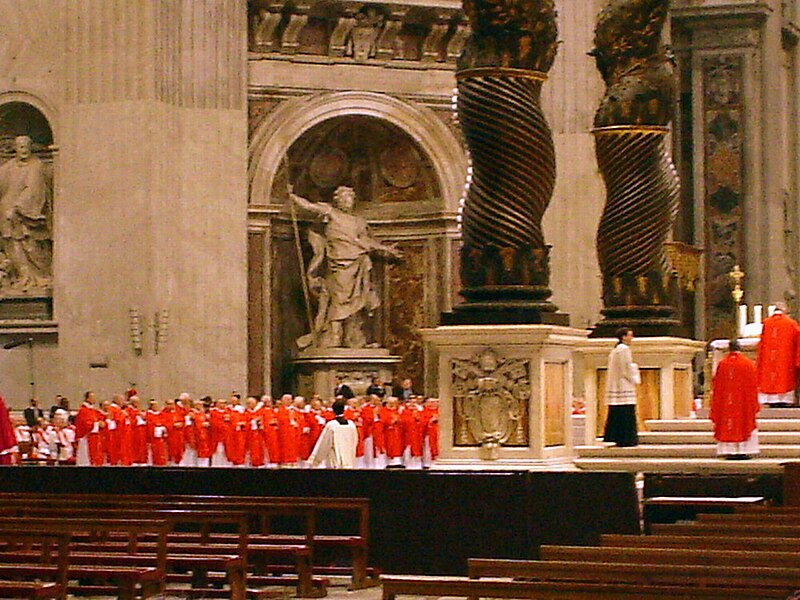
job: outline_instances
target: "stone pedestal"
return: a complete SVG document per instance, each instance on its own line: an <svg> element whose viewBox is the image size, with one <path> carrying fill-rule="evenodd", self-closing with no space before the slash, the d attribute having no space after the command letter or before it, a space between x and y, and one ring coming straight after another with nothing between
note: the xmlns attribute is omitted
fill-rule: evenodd
<svg viewBox="0 0 800 600"><path fill-rule="evenodd" d="M637 388L637 415L640 431L644 429L644 422L649 419L668 419L688 417L692 407L693 395L693 358L704 350L706 343L689 339L669 337L635 338L631 348L634 362L640 367L642 382ZM592 445L601 433L605 422L606 408L604 397L608 355L617 342L616 338L595 338L586 341L578 350L583 356L584 391L586 404L585 439L587 445Z"/></svg>
<svg viewBox="0 0 800 600"><path fill-rule="evenodd" d="M525 468L543 464L570 461L572 456L572 435L571 420L573 377L573 355L576 348L587 339L585 330L549 325L461 325L422 330L423 340L437 351L439 359L440 437L440 458L437 465L444 467L469 467L516 466Z"/></svg>
<svg viewBox="0 0 800 600"><path fill-rule="evenodd" d="M298 394L308 397L315 393L324 398L330 398L337 384L337 377L341 377L344 383L348 385L356 395L363 395L370 384L373 377L378 377L385 383L391 383L394 366L400 361L400 357L391 355L386 348L365 348L361 349L339 348L309 348L300 353L299 357L294 360L296 389Z"/></svg>

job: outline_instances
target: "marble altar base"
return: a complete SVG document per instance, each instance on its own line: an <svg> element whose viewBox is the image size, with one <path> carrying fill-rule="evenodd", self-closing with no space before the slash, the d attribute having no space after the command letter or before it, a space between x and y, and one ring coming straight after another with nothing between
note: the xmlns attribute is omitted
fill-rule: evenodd
<svg viewBox="0 0 800 600"><path fill-rule="evenodd" d="M693 359L705 349L705 342L683 338L667 337L636 337L631 347L634 362L639 365L642 382L637 388L637 415L640 431L644 430L644 422L649 419L666 419L687 418L692 409L693 395ZM595 338L586 341L579 350L583 358L584 389L586 410L585 431L585 444L594 445L597 437L601 435L605 421L606 409L604 398L608 355L617 342L616 338Z"/></svg>
<svg viewBox="0 0 800 600"><path fill-rule="evenodd" d="M588 331L553 325L457 325L421 330L429 351L438 354L440 414L440 451L439 466L457 468L507 468L514 465L518 468L563 464L573 453L571 418L573 379L573 356L577 347L586 340Z"/></svg>

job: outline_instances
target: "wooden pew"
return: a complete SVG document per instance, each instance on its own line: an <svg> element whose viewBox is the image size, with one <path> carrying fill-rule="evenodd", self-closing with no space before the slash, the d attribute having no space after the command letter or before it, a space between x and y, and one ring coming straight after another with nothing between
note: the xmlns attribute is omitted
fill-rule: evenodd
<svg viewBox="0 0 800 600"><path fill-rule="evenodd" d="M683 586L653 585L638 585L618 583L552 582L514 580L503 578L472 579L459 577L382 575L383 600L392 600L401 595L458 597L465 598L506 598L546 600L703 600L765 600L773 598L785 600L787 595L786 590L774 589L754 590L754 588L703 588Z"/></svg>
<svg viewBox="0 0 800 600"><path fill-rule="evenodd" d="M597 562L584 561L577 563L570 560L518 560L468 559L468 575L472 578L494 577L519 578L541 581L577 581L589 583L622 583L642 585L657 585L699 587L703 588L718 587L754 588L754 596L763 589L780 589L787 595L800 587L800 574L794 568L681 564L649 563Z"/></svg>
<svg viewBox="0 0 800 600"><path fill-rule="evenodd" d="M709 497L679 496L657 496L643 499L642 508L645 533L650 533L650 525L654 523L663 523L674 522L680 519L695 518L701 511L708 511L718 513L732 513L741 507L756 506L764 506L767 499L763 496Z"/></svg>
<svg viewBox="0 0 800 600"><path fill-rule="evenodd" d="M237 510L262 510L259 531L267 535L258 542L288 545L306 543L310 550L315 546L347 550L352 560L350 589L359 589L378 584L377 575L368 566L369 528L369 500L362 498L269 497L254 496L242 497L184 495L126 495L104 494L79 495L73 494L34 494L5 492L0 494L1 501L15 505L25 505L32 501L41 504L55 505L76 504L83 506L166 507L180 507L190 509L213 505L214 509ZM317 511L356 512L359 531L345 534L316 534L313 521L308 521L305 534L286 534L270 532L268 525L271 518L281 508L310 505ZM322 567L315 565L314 572L325 574L338 574L346 572L339 567Z"/></svg>
<svg viewBox="0 0 800 600"><path fill-rule="evenodd" d="M693 523L663 524L653 524L652 529L653 534L672 535L695 535L738 536L750 536L783 537L787 538L800 537L800 525L789 525L762 523L747 523L727 522L723 527L718 523L694 522Z"/></svg>
<svg viewBox="0 0 800 600"><path fill-rule="evenodd" d="M0 580L0 598L29 599L57 599L63 597L63 591L59 584L51 582L24 582Z"/></svg>
<svg viewBox="0 0 800 600"><path fill-rule="evenodd" d="M580 562L585 561L659 564L739 566L767 566L791 568L800 568L800 552L736 550L690 549L683 548L620 546L568 546L542 545L538 553L542 560L556 560Z"/></svg>
<svg viewBox="0 0 800 600"><path fill-rule="evenodd" d="M58 595L51 597L66 598L68 580L70 535L66 533L32 529L27 527L23 528L19 526L0 529L0 544L4 544L17 549L24 549L38 546L40 550L37 556L37 561L47 568L47 572L37 574L35 578L40 579L49 579L58 586ZM15 579L4 573L0 573L0 579ZM21 566L15 563L11 568ZM7 567L8 563L1 566Z"/></svg>
<svg viewBox="0 0 800 600"><path fill-rule="evenodd" d="M196 594L203 590L214 592L209 586L209 571L213 569L224 570L231 588L244 588L246 577L244 567L247 563L248 553L254 557L257 564L266 566L269 556L291 556L294 560L298 575L295 585L300 598L318 598L326 595L325 584L312 578L310 549L303 544L283 545L268 543L255 543L248 539L246 510L214 511L207 508L198 510L135 509L98 507L91 508L56 505L45 507L33 500L29 505L8 506L0 508L0 515L12 513L20 517L31 516L62 516L75 519L94 516L99 513L112 518L135 519L154 517L165 520L170 526L171 532L167 535L169 556L167 562L172 570L190 568L193 574L188 578ZM100 542L78 537L72 544L76 550L94 552L126 552L130 549L127 543L111 534ZM213 538L212 525L230 525L237 533L227 534L223 541ZM266 585L289 584L294 583L280 578L251 577L252 582ZM155 544L145 536L136 543L140 552L155 551ZM198 532L175 533L174 529L179 525L197 525ZM187 579L171 573L167 580L175 582ZM238 556L241 560L233 561L231 555Z"/></svg>
<svg viewBox="0 0 800 600"><path fill-rule="evenodd" d="M628 547L671 548L725 550L741 550L746 549L754 551L800 552L800 545L797 538L751 536L681 535L636 535L602 534L601 539L601 546Z"/></svg>

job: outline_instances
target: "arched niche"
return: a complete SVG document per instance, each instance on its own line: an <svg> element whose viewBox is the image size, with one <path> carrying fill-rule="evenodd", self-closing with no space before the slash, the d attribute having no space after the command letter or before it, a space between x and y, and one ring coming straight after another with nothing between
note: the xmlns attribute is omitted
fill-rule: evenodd
<svg viewBox="0 0 800 600"><path fill-rule="evenodd" d="M53 192L54 135L50 122L41 108L24 95L16 93L0 94L0 203L0 213L5 217L0 230L0 321L22 319L52 319L52 308ZM25 137L29 138L30 158L22 155L18 145L28 146L28 141L16 141ZM8 168L10 162L16 163L20 168Z"/></svg>
<svg viewBox="0 0 800 600"><path fill-rule="evenodd" d="M340 185L355 188L357 200L355 210L369 218L386 219L443 211L438 179L433 164L410 135L395 125L384 120L364 115L344 115L331 118L317 124L303 133L290 147L274 182L272 197L280 197L285 193L287 180L292 183L295 193L315 202L331 202L334 189Z"/></svg>
<svg viewBox="0 0 800 600"><path fill-rule="evenodd" d="M275 185L279 173L284 172L287 152L302 135L319 124L337 117L356 115L377 119L397 128L413 141L423 157L432 166L444 212L455 213L464 187L466 172L466 159L462 146L445 123L430 109L385 95L371 92L324 92L286 101L266 116L254 132L250 146L250 203L256 205L282 203L285 199L285 185Z"/></svg>

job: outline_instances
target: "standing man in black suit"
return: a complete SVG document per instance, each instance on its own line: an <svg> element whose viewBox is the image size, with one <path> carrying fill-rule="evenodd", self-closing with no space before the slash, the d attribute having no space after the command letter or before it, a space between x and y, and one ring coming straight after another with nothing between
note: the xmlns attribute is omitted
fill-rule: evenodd
<svg viewBox="0 0 800 600"><path fill-rule="evenodd" d="M355 395L351 388L346 384L343 381L341 377L337 377L337 384L334 390L334 398L341 396L346 399L350 399L356 396Z"/></svg>
<svg viewBox="0 0 800 600"><path fill-rule="evenodd" d="M38 407L38 402L36 398L31 398L29 407L24 409L23 413L26 423L29 427L34 427L39 425L39 419L43 418L44 414L41 408Z"/></svg>

